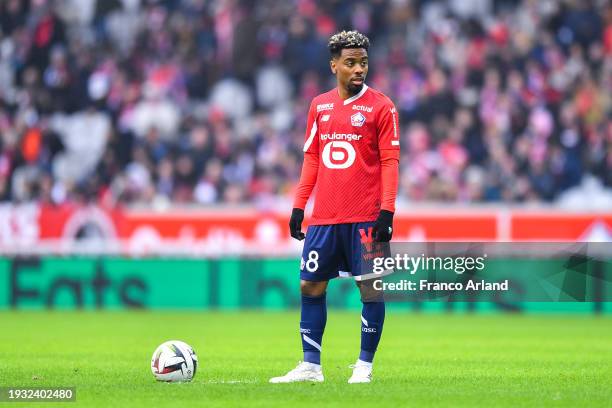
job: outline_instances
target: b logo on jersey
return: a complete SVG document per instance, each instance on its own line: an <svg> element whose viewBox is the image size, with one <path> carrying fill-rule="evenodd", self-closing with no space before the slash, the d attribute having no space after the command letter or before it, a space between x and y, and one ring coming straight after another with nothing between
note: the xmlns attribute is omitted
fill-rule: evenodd
<svg viewBox="0 0 612 408"><path fill-rule="evenodd" d="M330 169L345 169L349 167L355 162L356 152L353 146L348 141L333 141L326 144L322 152L322 158L325 166Z"/></svg>
<svg viewBox="0 0 612 408"><path fill-rule="evenodd" d="M351 122L352 126L356 127L360 127L364 124L366 119L364 115L360 112L357 112L351 116Z"/></svg>

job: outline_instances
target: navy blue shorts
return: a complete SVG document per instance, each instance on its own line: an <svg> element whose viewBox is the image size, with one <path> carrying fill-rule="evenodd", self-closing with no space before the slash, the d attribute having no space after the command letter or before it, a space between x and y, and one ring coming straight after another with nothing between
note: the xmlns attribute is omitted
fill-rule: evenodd
<svg viewBox="0 0 612 408"><path fill-rule="evenodd" d="M375 276L365 276L372 275L365 264L368 260L364 255L368 248L362 244L371 242L373 222L353 223L329 225L313 225L308 227L302 254L300 269L300 279L310 281L327 281L337 277L348 277L352 276L357 280L367 279Z"/></svg>

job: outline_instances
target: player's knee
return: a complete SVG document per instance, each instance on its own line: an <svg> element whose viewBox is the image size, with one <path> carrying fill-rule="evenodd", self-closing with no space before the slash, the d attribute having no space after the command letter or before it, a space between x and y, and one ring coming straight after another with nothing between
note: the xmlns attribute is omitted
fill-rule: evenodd
<svg viewBox="0 0 612 408"><path fill-rule="evenodd" d="M360 281L356 282L360 292L362 302L378 302L383 301L383 292L376 289L374 283L377 279L369 279L371 280Z"/></svg>
<svg viewBox="0 0 612 408"><path fill-rule="evenodd" d="M327 286L327 282L318 282L301 280L300 288L302 295L315 297L320 296L324 294Z"/></svg>

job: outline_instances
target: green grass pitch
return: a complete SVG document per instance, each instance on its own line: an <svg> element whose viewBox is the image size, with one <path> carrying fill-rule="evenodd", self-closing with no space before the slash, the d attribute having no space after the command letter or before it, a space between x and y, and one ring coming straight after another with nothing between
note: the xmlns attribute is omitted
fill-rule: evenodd
<svg viewBox="0 0 612 408"><path fill-rule="evenodd" d="M374 383L365 385L348 385L349 366L356 358L359 346L360 321L358 312L343 312L330 310L322 357L326 381L322 384L267 384L268 377L280 375L295 366L301 355L297 331L299 312L265 312L261 311L226 313L194 312L0 312L0 386L76 386L78 401L51 405L71 407L201 407L381 406L508 406L595 407L612 406L612 320L608 317L557 315L457 315L388 313L380 349L375 362ZM193 383L173 384L155 382L150 370L150 356L157 345L168 339L181 339L192 345L199 356L200 365ZM26 406L49 406L46 402Z"/></svg>

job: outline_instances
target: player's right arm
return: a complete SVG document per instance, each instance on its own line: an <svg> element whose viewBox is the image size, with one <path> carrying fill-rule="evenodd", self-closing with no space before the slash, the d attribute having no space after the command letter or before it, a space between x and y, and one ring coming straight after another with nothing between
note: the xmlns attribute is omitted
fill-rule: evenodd
<svg viewBox="0 0 612 408"><path fill-rule="evenodd" d="M312 191L315 186L317 178L319 164L318 127L316 119L316 106L313 100L311 104L308 115L304 148L304 160L302 168L300 180L296 191L290 223L290 228L291 236L299 240L304 239L304 235L301 231L301 226L304 216L304 209Z"/></svg>

